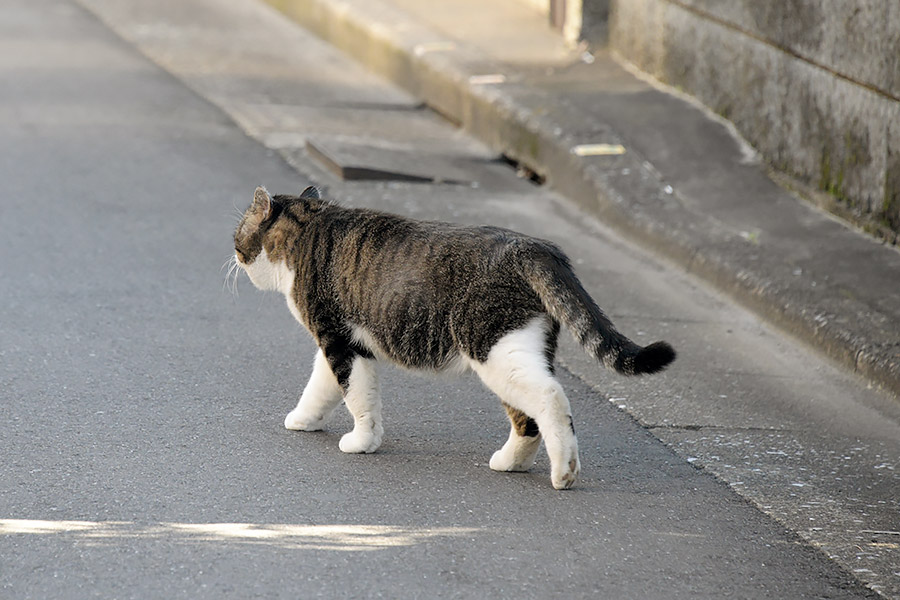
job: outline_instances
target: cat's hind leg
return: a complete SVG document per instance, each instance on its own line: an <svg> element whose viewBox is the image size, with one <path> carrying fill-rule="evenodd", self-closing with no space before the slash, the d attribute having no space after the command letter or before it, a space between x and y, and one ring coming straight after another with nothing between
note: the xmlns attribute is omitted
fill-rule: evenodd
<svg viewBox="0 0 900 600"><path fill-rule="evenodd" d="M375 360L357 356L353 359L344 391L344 401L354 420L354 429L342 437L339 444L340 449L346 453L372 453L381 445L383 434L381 397L375 364Z"/></svg>
<svg viewBox="0 0 900 600"><path fill-rule="evenodd" d="M342 398L342 390L321 348L317 353L314 362L313 371L296 407L285 417L284 426L290 430L316 431L321 430Z"/></svg>
<svg viewBox="0 0 900 600"><path fill-rule="evenodd" d="M525 326L506 334L493 346L484 362L472 361L472 367L487 386L506 404L534 420L543 438L551 464L551 483L557 490L572 487L580 470L577 441L572 424L571 412L568 400L561 386L552 374L546 352L549 325L546 316L535 317ZM511 439L499 452L498 467L504 459L512 465L516 460L508 457L526 449L528 442L515 438Z"/></svg>
<svg viewBox="0 0 900 600"><path fill-rule="evenodd" d="M511 423L511 430L507 441L502 448L494 453L489 464L490 468L496 471L517 472L527 471L533 466L536 455L540 447L541 437L537 423L523 412L503 402Z"/></svg>

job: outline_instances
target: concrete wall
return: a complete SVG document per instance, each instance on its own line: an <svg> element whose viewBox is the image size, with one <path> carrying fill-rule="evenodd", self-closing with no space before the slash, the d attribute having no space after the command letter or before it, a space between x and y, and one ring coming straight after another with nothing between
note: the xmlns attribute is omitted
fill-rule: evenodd
<svg viewBox="0 0 900 600"><path fill-rule="evenodd" d="M688 92L730 120L771 164L833 195L864 227L886 227L900 233L900 0L587 0L584 4L609 2L609 38L611 46L625 58L665 82Z"/></svg>

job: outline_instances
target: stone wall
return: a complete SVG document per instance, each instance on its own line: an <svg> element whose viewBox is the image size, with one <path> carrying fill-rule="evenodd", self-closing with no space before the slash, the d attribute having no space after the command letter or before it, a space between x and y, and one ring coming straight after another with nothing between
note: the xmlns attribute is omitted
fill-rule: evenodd
<svg viewBox="0 0 900 600"><path fill-rule="evenodd" d="M896 0L631 0L583 0L588 8L592 1L609 6L609 43L622 57L665 82L691 94L731 121L774 167L791 174L834 197L856 222L871 229L888 228L895 234L900 231L900 3Z"/></svg>

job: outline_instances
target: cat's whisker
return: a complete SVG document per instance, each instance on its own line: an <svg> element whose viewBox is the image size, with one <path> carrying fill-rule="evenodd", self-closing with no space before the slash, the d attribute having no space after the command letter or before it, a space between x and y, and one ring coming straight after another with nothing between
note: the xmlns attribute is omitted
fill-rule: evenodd
<svg viewBox="0 0 900 600"><path fill-rule="evenodd" d="M223 291L227 288L231 274L234 257L232 256L224 263L220 269L220 272L227 269L223 283Z"/></svg>
<svg viewBox="0 0 900 600"><path fill-rule="evenodd" d="M233 264L232 273L232 294L234 297L238 296L238 279L241 273L241 269L239 263L235 257Z"/></svg>
<svg viewBox="0 0 900 600"><path fill-rule="evenodd" d="M237 286L237 282L240 272L240 266L237 260L236 256L232 255L220 270L223 270L228 267L223 284L223 290L231 288L230 289L233 296L238 296Z"/></svg>

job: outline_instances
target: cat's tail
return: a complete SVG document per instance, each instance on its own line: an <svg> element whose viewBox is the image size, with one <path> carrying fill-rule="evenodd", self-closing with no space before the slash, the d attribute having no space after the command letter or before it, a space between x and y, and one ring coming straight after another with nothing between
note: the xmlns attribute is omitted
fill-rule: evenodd
<svg viewBox="0 0 900 600"><path fill-rule="evenodd" d="M549 244L541 244L538 248L532 247L529 260L523 261L523 274L530 285L541 299L547 311L552 317L566 326L589 354L607 366L624 375L652 374L663 370L676 358L676 352L669 343L661 341L642 347L619 332L586 291L574 273L566 256L557 248Z"/></svg>

